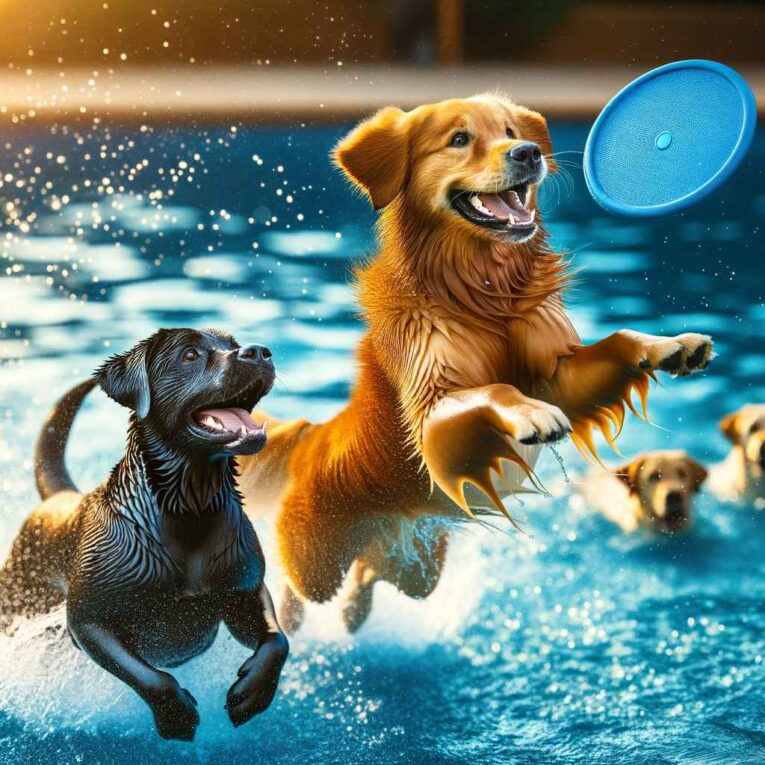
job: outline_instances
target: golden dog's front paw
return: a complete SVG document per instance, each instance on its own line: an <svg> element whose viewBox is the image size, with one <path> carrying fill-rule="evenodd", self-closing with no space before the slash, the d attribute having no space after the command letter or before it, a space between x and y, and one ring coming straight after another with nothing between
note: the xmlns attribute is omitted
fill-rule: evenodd
<svg viewBox="0 0 765 765"><path fill-rule="evenodd" d="M567 417L558 407L527 397L510 385L496 384L454 392L444 397L433 407L424 423L422 453L433 482L466 512L470 513L463 489L465 483L470 483L482 491L501 512L506 512L498 494L493 478L504 482L502 461L514 463L526 477L533 478L532 467L526 460L537 456L530 446L557 441L573 430Z"/></svg>
<svg viewBox="0 0 765 765"><path fill-rule="evenodd" d="M550 443L560 440L572 431L571 423L564 413L557 407L540 401L535 401L531 403L517 404L505 407L501 406L497 408L508 435L526 445Z"/></svg>
<svg viewBox="0 0 765 765"><path fill-rule="evenodd" d="M667 372L676 377L685 376L705 368L713 357L713 342L710 336L694 333L686 333L670 338L657 338L652 342L645 345L646 356L640 363L640 368L648 370L657 370Z"/></svg>

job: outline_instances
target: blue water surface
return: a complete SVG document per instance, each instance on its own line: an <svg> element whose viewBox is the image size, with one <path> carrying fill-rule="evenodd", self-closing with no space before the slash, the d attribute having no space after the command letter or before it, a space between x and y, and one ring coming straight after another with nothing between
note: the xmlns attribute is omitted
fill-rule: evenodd
<svg viewBox="0 0 765 765"><path fill-rule="evenodd" d="M223 711L224 696L247 652L224 633L209 652L175 671L200 701L202 722L193 745L159 740L148 712L135 695L75 650L62 631L61 611L23 625L14 637L0 639L0 763L404 763L621 764L756 763L765 762L765 513L700 496L693 532L675 539L626 536L590 511L570 489L587 465L569 444L562 446L562 466L548 449L538 469L555 496L509 501L527 534L467 527L453 538L443 579L428 602L411 602L388 585L378 586L372 618L354 638L343 634L337 603L309 608L307 624L295 638L279 695L269 712L235 731ZM344 405L354 374L353 349L363 331L349 278L353 265L374 250L373 214L331 166L327 152L347 127L127 128L5 126L0 133L0 202L2 213L0 296L0 554L6 555L18 526L37 501L32 478L32 448L43 417L55 398L112 352L124 349L162 325L216 326L272 347L281 378L267 405L276 415L325 418ZM680 216L637 223L607 216L587 196L579 169L587 126L558 123L552 131L565 171L545 184L542 203L556 247L570 253L581 274L569 297L571 314L585 341L595 340L623 326L655 333L705 332L715 336L719 357L705 374L682 380L665 379L652 395L650 415L659 428L631 419L619 444L627 456L649 448L685 448L705 464L723 459L727 447L715 424L722 415L748 401L765 400L763 249L765 134L760 130L745 165L719 193ZM76 425L68 455L72 472L83 489L97 485L121 454L126 413L101 395L94 395ZM278 594L282 580L267 519L256 522L269 559L268 584Z"/></svg>

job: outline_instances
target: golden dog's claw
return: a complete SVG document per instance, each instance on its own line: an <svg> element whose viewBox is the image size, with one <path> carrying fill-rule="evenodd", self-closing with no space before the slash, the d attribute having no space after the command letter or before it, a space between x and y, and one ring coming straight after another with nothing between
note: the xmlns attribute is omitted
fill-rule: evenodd
<svg viewBox="0 0 765 765"><path fill-rule="evenodd" d="M520 489L523 481L528 478L538 487L532 468L541 444L555 442L573 430L565 415L557 407L526 397L511 386L499 384L454 393L440 400L433 408L425 421L422 453L432 481L470 517L474 517L466 497L466 485L471 484L485 494L499 511L512 520L502 502L500 490L506 495Z"/></svg>

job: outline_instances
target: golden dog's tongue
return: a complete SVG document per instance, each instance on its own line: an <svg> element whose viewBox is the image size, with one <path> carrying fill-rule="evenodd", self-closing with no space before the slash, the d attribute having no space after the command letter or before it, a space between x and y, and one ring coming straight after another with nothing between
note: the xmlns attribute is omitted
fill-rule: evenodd
<svg viewBox="0 0 765 765"><path fill-rule="evenodd" d="M508 221L512 224L520 223L525 224L531 223L535 217L535 211L524 206L517 192L511 189L495 194L481 192L478 196L484 212L488 211L494 218L500 221Z"/></svg>
<svg viewBox="0 0 765 765"><path fill-rule="evenodd" d="M231 408L210 409L201 411L195 416L200 423L209 427L217 427L218 422L222 428L231 432L239 432L243 427L249 432L260 429L252 419L249 412L241 408Z"/></svg>
<svg viewBox="0 0 765 765"><path fill-rule="evenodd" d="M503 220L509 220L511 213L511 209L505 201L495 194L481 193L479 195L481 202L485 208L489 210L494 217Z"/></svg>

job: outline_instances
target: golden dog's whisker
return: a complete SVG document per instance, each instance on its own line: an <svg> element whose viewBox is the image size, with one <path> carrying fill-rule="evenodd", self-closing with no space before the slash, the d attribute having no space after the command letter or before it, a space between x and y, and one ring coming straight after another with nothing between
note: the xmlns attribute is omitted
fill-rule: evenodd
<svg viewBox="0 0 765 765"><path fill-rule="evenodd" d="M573 194L575 190L575 183L573 177L568 169L564 165L559 165L559 174L566 184L567 190L570 194Z"/></svg>
<svg viewBox="0 0 765 765"><path fill-rule="evenodd" d="M552 207L543 209L540 207L540 212L545 215L552 209L558 206L560 202L560 193L557 179L554 175L548 174L543 180L539 187L540 190L549 186L555 191L557 198Z"/></svg>

